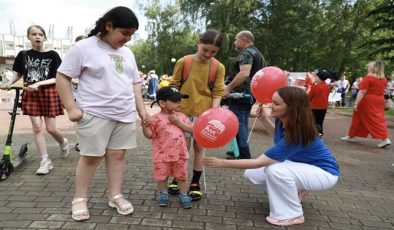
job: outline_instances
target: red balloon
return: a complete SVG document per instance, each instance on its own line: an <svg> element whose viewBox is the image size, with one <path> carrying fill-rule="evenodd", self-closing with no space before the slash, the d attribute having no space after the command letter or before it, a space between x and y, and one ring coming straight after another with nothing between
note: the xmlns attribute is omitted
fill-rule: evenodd
<svg viewBox="0 0 394 230"><path fill-rule="evenodd" d="M238 119L234 113L227 109L221 108L213 108L207 110L198 117L193 126L193 136L197 143L202 146L206 148L218 148L224 146L234 138L238 131L239 125Z"/></svg>
<svg viewBox="0 0 394 230"><path fill-rule="evenodd" d="M277 67L270 66L262 69L255 73L252 79L251 84L251 91L253 95L259 102L263 104L272 102L272 96L276 91L278 89L287 86L288 82L286 75L283 70Z"/></svg>

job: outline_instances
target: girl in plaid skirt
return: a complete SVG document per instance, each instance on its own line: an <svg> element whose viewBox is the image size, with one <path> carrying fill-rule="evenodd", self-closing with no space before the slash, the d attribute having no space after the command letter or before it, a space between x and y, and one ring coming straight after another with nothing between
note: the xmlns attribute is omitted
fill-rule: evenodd
<svg viewBox="0 0 394 230"><path fill-rule="evenodd" d="M44 29L38 25L32 25L27 30L27 36L30 41L32 46L32 50L23 51L19 52L15 60L13 67L15 74L9 83L11 85L23 77L24 86L28 88L23 92L22 101L22 110L24 115L29 115L32 125L34 139L38 151L41 157L40 167L35 173L39 175L44 175L49 173L53 168L52 163L48 156L46 144L43 131L43 122L44 120L46 129L59 144L60 148L60 152L63 157L69 156L68 140L56 129L56 116L64 114L63 107L55 87L56 72L61 62L59 55L54 51L45 51L44 44L46 37ZM4 89L10 86L2 84L0 88Z"/></svg>

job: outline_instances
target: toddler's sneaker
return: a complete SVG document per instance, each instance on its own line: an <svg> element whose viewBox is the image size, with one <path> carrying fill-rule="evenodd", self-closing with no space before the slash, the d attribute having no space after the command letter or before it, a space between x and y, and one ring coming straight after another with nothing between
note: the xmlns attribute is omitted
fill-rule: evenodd
<svg viewBox="0 0 394 230"><path fill-rule="evenodd" d="M167 207L169 203L169 198L167 193L164 193L160 192L160 194L158 198L158 202L160 206L165 207Z"/></svg>
<svg viewBox="0 0 394 230"><path fill-rule="evenodd" d="M41 161L40 166L38 170L36 172L37 175L45 175L49 173L49 171L53 169L53 167L52 163L50 159L48 159L44 161Z"/></svg>
<svg viewBox="0 0 394 230"><path fill-rule="evenodd" d="M70 153L69 151L69 147L67 138L64 138L64 143L59 145L60 149L60 153L63 158L64 158L68 157Z"/></svg>
<svg viewBox="0 0 394 230"><path fill-rule="evenodd" d="M181 205L184 209L188 209L192 208L192 199L188 196L185 194L181 194L179 197L181 204Z"/></svg>
<svg viewBox="0 0 394 230"><path fill-rule="evenodd" d="M178 195L180 193L179 188L176 181L173 181L170 185L169 183L168 189L168 193L172 195Z"/></svg>
<svg viewBox="0 0 394 230"><path fill-rule="evenodd" d="M188 195L192 200L193 201L197 201L201 199L203 195L203 193L201 191L199 183L194 183L190 185Z"/></svg>

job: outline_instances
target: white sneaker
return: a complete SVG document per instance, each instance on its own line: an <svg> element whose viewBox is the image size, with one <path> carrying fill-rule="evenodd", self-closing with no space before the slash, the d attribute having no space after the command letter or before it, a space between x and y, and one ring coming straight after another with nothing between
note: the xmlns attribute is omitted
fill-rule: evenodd
<svg viewBox="0 0 394 230"><path fill-rule="evenodd" d="M355 141L355 138L353 137L347 136L343 136L345 137L341 137L340 139L346 141Z"/></svg>
<svg viewBox="0 0 394 230"><path fill-rule="evenodd" d="M47 161L41 161L40 166L38 170L36 172L37 175L45 175L49 173L49 171L53 169L53 167L52 163L50 159L45 160Z"/></svg>
<svg viewBox="0 0 394 230"><path fill-rule="evenodd" d="M63 158L67 158L68 157L70 153L69 151L69 147L67 138L64 138L64 143L59 145L60 149L60 153Z"/></svg>
<svg viewBox="0 0 394 230"><path fill-rule="evenodd" d="M385 148L387 146L391 144L391 143L390 139L387 138L385 139L380 143L376 146L380 148Z"/></svg>

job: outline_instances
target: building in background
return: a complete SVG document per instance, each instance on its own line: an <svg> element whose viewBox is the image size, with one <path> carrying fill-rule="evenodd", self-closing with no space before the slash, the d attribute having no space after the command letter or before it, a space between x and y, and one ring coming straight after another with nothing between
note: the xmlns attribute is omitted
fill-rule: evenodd
<svg viewBox="0 0 394 230"><path fill-rule="evenodd" d="M31 44L25 35L0 34L0 75L3 76L7 69L11 69L15 58L18 53L22 50L26 50L31 49ZM73 39L57 39L48 37L46 43L45 41L45 46L47 50L55 50L62 58L73 43Z"/></svg>
<svg viewBox="0 0 394 230"><path fill-rule="evenodd" d="M10 25L10 34L0 34L0 81L3 76L7 73L12 70L13 63L16 56L21 50L28 50L32 48L31 44L26 35L16 35L13 23L11 20ZM54 37L54 26L55 25L51 24L47 33L47 39L44 45L45 45L46 50L55 50L62 59L66 53L73 44L75 39L73 36L73 27L71 26L68 27L66 33L65 38L59 39ZM134 44L141 39L140 34L136 33L132 36L132 40L126 44L128 46ZM86 33L88 33L88 29L86 29Z"/></svg>

